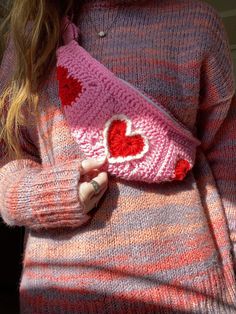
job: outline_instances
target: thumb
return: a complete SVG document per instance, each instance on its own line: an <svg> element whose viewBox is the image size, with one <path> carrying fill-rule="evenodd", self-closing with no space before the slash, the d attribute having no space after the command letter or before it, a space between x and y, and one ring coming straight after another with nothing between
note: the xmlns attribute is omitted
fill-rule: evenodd
<svg viewBox="0 0 236 314"><path fill-rule="evenodd" d="M88 159L84 160L81 162L82 170L82 174L85 174L95 169L97 169L101 167L105 162L106 160L106 155L105 157L98 159Z"/></svg>

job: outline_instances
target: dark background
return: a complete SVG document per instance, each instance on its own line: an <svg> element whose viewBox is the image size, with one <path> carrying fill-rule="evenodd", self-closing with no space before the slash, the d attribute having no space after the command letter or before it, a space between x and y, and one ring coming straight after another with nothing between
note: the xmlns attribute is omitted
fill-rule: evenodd
<svg viewBox="0 0 236 314"><path fill-rule="evenodd" d="M22 267L23 251L23 246L24 228L20 227L8 227L0 218L1 259L0 266L0 313L5 314L15 314L19 313L19 296L18 289Z"/></svg>
<svg viewBox="0 0 236 314"><path fill-rule="evenodd" d="M21 271L21 265L23 244L24 228L16 227L9 227L0 219L0 244L1 248L0 267L0 314L19 314L19 299L18 288L20 279ZM0 23L2 18L6 14L6 10L4 8L8 1L4 1L0 0Z"/></svg>
<svg viewBox="0 0 236 314"><path fill-rule="evenodd" d="M15 227L11 228L4 224L0 217L0 244L1 248L0 267L0 314L19 314L19 302L18 287L20 279L23 242L24 229L19 227ZM8 1L0 1L0 22L6 11L4 8Z"/></svg>

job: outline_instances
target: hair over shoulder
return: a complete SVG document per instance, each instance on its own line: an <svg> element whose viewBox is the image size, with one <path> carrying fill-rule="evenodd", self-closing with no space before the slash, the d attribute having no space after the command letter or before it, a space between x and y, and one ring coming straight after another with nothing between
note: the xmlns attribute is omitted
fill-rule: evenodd
<svg viewBox="0 0 236 314"><path fill-rule="evenodd" d="M8 43L12 42L5 51L6 55L10 46L14 48L14 64L9 64L12 75L6 84L1 82L0 87L0 124L1 128L0 137L0 141L6 145L8 154L17 158L21 157L21 150L19 142L19 126L25 124L26 122L22 113L24 103L31 113L37 113L38 103L38 92L40 85L44 83L48 76L56 61L56 50L62 39L60 23L63 15L68 15L72 17L78 2L74 0L53 1L43 0L16 0L12 2L10 10L1 27L1 32ZM1 67L1 81L4 81L4 77L8 77L7 66Z"/></svg>

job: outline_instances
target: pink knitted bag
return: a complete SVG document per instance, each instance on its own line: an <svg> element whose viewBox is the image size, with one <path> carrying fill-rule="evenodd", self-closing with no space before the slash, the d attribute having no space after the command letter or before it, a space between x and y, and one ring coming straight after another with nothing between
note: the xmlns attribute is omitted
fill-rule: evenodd
<svg viewBox="0 0 236 314"><path fill-rule="evenodd" d="M64 45L57 49L57 78L59 82L59 94L63 110L72 134L86 158L100 158L107 155L106 171L112 175L128 180L144 181L149 183L176 180L182 180L186 174L194 165L196 148L201 143L181 123L174 118L170 112L154 99L127 82L119 78L102 64L94 58L78 44L78 28L65 17L62 22Z"/></svg>

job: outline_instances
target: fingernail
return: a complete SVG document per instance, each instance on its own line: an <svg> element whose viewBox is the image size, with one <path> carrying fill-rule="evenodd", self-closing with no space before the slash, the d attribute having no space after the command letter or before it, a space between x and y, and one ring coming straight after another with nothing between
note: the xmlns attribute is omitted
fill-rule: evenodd
<svg viewBox="0 0 236 314"><path fill-rule="evenodd" d="M98 163L102 163L101 164L105 162L106 158L106 155L105 157L99 158L97 159Z"/></svg>

